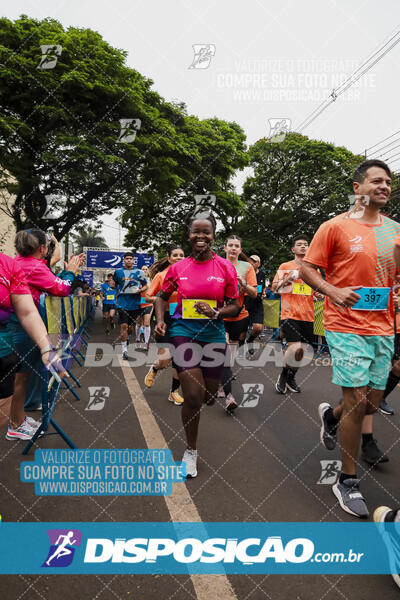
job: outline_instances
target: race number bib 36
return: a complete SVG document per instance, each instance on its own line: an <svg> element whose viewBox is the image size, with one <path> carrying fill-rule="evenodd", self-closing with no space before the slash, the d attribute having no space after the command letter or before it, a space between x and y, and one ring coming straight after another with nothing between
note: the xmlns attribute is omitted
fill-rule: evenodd
<svg viewBox="0 0 400 600"><path fill-rule="evenodd" d="M215 309L217 305L216 300L205 299L182 299L182 317L185 319L210 319L207 316L199 313L197 311L194 307L194 303L201 302L207 303L210 307Z"/></svg>
<svg viewBox="0 0 400 600"><path fill-rule="evenodd" d="M308 296L311 296L312 292L312 291L311 287L303 283L294 283L293 286L292 294Z"/></svg>
<svg viewBox="0 0 400 600"><path fill-rule="evenodd" d="M390 287L382 287L372 288L364 287L354 291L361 296L361 297L356 304L351 307L354 310L386 310L388 306L389 297L390 291Z"/></svg>

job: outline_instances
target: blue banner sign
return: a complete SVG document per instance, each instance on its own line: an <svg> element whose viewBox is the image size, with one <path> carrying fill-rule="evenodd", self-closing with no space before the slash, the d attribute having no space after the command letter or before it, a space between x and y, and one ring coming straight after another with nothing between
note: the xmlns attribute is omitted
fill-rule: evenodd
<svg viewBox="0 0 400 600"><path fill-rule="evenodd" d="M86 282L87 282L90 287L93 287L93 280L94 276L93 271L83 270L81 274L82 279Z"/></svg>
<svg viewBox="0 0 400 600"><path fill-rule="evenodd" d="M334 522L330 523L312 522L204 522L190 523L154 522L45 522L3 522L0 526L0 574L9 574L200 574L379 574L398 573L395 558L399 523L352 523Z"/></svg>
<svg viewBox="0 0 400 600"><path fill-rule="evenodd" d="M124 252L107 250L87 250L86 255L87 255L86 266L89 268L101 268L113 270L123 267L123 258ZM136 253L134 256L134 267L140 268L144 265L150 266L154 263L154 258L152 255L141 253Z"/></svg>

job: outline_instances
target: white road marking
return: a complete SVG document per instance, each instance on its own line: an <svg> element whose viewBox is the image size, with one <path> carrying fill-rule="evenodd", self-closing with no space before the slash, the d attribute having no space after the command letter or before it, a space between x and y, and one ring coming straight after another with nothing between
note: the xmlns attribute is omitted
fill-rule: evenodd
<svg viewBox="0 0 400 600"><path fill-rule="evenodd" d="M120 365L147 445L151 449L168 449L167 443L145 398L132 368L124 364L120 358ZM164 497L172 522L202 522L201 518L185 484L174 484L172 495ZM212 598L220 598L226 600L237 600L237 597L226 575L192 575L191 579L198 600L208 600Z"/></svg>

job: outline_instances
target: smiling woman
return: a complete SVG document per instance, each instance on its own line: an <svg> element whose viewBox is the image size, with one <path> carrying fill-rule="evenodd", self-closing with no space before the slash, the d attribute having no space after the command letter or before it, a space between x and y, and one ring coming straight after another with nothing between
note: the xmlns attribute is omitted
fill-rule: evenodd
<svg viewBox="0 0 400 600"><path fill-rule="evenodd" d="M177 292L177 304L169 330L170 339L175 349L174 359L180 379L184 400L182 407L182 418L187 440L187 448L182 459L186 466L186 476L190 478L197 476L197 439L200 414L203 404L214 404L225 358L225 336L224 317L234 317L238 311L238 284L235 268L230 262L216 255L212 250L215 233L216 221L210 210L200 207L187 218L189 243L192 249L192 255L172 265L169 269L156 302L156 312L157 322L155 333L160 336L165 336L167 327L164 321L164 315L168 300L173 292Z"/></svg>

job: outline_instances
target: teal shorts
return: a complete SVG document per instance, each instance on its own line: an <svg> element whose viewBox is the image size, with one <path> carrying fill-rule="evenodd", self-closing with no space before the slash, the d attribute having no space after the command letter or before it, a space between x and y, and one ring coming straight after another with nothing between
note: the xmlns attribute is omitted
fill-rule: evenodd
<svg viewBox="0 0 400 600"><path fill-rule="evenodd" d="M360 335L348 333L325 331L326 337L331 355L333 371L332 382L343 387L357 388L365 386L384 391L391 366L391 362L394 351L394 336Z"/></svg>

